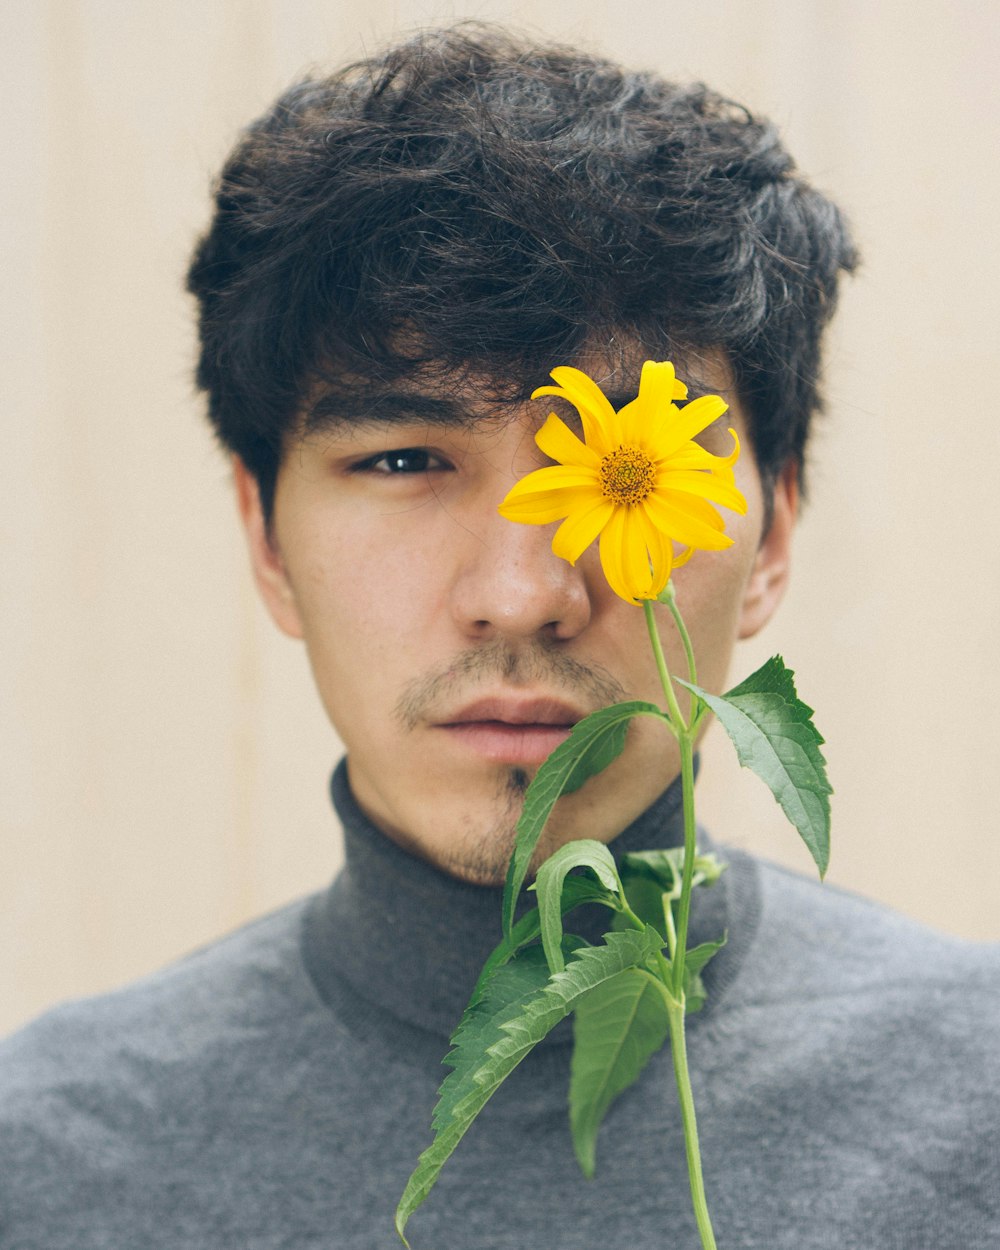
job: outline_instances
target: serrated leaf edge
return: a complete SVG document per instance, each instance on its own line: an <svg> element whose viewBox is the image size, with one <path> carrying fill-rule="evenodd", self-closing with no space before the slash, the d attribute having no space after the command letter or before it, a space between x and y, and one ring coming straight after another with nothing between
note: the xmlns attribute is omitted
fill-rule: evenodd
<svg viewBox="0 0 1000 1250"><path fill-rule="evenodd" d="M713 711L733 743L741 766L750 768L769 788L790 822L799 834L815 862L821 878L825 877L829 861L830 808L828 796L834 792L826 773L826 761L820 749L824 739L812 721L813 710L797 696L792 673L776 655L726 695L714 695L677 677L677 682L695 694ZM787 766L776 750L772 737L734 700L744 697L772 697L793 713L792 723L807 731L819 759L819 765L808 761L819 782L816 786L799 787L789 774ZM755 730L758 740L766 744L788 782L779 793L755 765L754 758L734 736L719 709L719 705L732 710ZM748 684L764 674L773 665L781 665L772 670L790 688L792 699L787 690L754 688ZM802 797L804 792L813 795L818 801L822 818L822 840L812 837L813 824ZM790 736L782 736L804 751L803 744ZM796 801L790 802L790 794Z"/></svg>
<svg viewBox="0 0 1000 1250"><path fill-rule="evenodd" d="M554 975L528 1003L519 1017L501 1022L498 1027L508 1034L486 1048L483 1060L476 1069L468 1070L463 1078L476 1086L453 1105L450 1120L436 1129L434 1141L420 1155L397 1206L395 1222L397 1232L405 1245L410 1246L403 1232L411 1215L427 1197L445 1163L492 1094L537 1043L571 1011L575 1002L591 989L630 967L640 967L662 947L662 941L655 929L648 925L644 930L605 934L604 945L584 947L573 956L563 971ZM483 1070L492 1059L506 1065L499 1075L486 1074ZM581 969L598 975L590 984L576 985ZM587 969L588 964L597 964L597 969ZM610 959L611 967L600 968ZM535 1030L525 1027L535 1023ZM457 1038L462 1024L453 1036Z"/></svg>

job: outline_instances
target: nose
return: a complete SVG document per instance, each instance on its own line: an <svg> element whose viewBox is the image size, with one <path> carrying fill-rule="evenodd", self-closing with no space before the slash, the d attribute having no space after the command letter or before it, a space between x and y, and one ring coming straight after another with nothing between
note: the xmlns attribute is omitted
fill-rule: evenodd
<svg viewBox="0 0 1000 1250"><path fill-rule="evenodd" d="M454 619L464 635L480 642L500 636L514 640L543 635L551 641L572 639L585 629L591 618L592 604L584 571L551 553L551 541L556 525L535 526L509 521L495 512L484 525L475 527L452 588L452 608Z"/></svg>

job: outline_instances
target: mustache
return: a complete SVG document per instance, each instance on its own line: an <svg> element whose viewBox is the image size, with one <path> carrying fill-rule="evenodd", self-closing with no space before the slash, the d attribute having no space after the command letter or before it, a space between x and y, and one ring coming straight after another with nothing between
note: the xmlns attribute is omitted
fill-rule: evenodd
<svg viewBox="0 0 1000 1250"><path fill-rule="evenodd" d="M562 691L573 695L591 711L627 699L627 692L620 682L600 666L586 665L561 651L556 644L535 643L525 649L514 649L502 638L464 651L439 670L412 680L406 684L394 708L395 719L407 730L413 730L422 720L433 719L441 707L453 707L457 697L469 695L477 686L497 677L510 685L541 685L549 692Z"/></svg>

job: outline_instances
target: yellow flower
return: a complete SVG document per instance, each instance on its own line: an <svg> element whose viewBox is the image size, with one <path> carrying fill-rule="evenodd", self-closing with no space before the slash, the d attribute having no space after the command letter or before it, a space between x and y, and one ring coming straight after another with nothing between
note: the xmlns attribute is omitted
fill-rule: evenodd
<svg viewBox="0 0 1000 1250"><path fill-rule="evenodd" d="M616 412L598 385L581 370L564 366L551 371L557 385L538 388L531 396L556 395L570 402L579 413L585 441L581 441L554 412L549 415L534 441L556 464L531 472L511 490L499 508L504 518L525 523L544 524L563 519L553 538L552 552L573 564L599 535L601 564L611 588L626 601L654 599L665 589L672 570L687 561L695 549L722 550L734 541L724 533L724 520L712 503L745 514L747 503L734 481L733 466L740 452L736 431L729 429L736 447L728 457L715 456L692 440L728 408L718 395L707 395L680 406L673 401L687 399L687 387L675 377L673 363L646 361L642 368L638 397ZM676 556L673 541L684 549Z"/></svg>

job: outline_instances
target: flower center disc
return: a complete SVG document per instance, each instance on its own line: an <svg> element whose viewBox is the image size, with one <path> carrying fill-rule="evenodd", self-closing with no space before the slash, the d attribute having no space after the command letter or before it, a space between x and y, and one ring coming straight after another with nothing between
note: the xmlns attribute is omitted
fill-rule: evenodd
<svg viewBox="0 0 1000 1250"><path fill-rule="evenodd" d="M600 467L602 493L618 505L634 505L642 502L652 491L654 482L654 465L648 455L640 449L623 445L603 458Z"/></svg>

